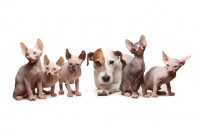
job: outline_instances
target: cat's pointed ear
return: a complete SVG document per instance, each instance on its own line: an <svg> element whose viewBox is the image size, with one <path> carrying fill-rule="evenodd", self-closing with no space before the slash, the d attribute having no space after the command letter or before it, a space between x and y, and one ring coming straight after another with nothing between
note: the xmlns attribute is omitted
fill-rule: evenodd
<svg viewBox="0 0 200 132"><path fill-rule="evenodd" d="M84 61L86 57L86 52L83 50L79 56L79 59L83 59L81 60Z"/></svg>
<svg viewBox="0 0 200 132"><path fill-rule="evenodd" d="M21 42L20 44L21 48L23 54L26 54L28 50L28 49L25 44Z"/></svg>
<svg viewBox="0 0 200 132"><path fill-rule="evenodd" d="M68 49L66 49L66 54L65 55L67 60L71 58L71 55Z"/></svg>
<svg viewBox="0 0 200 132"><path fill-rule="evenodd" d="M139 42L142 43L146 48L147 44L146 39L144 35L141 35Z"/></svg>
<svg viewBox="0 0 200 132"><path fill-rule="evenodd" d="M61 56L56 63L56 65L60 66L61 68L64 64L64 58Z"/></svg>
<svg viewBox="0 0 200 132"><path fill-rule="evenodd" d="M43 61L45 68L48 64L49 65L50 62L46 54L44 56L44 63Z"/></svg>
<svg viewBox="0 0 200 132"><path fill-rule="evenodd" d="M184 65L186 60L190 59L191 56L187 56L179 60L182 67Z"/></svg>
<svg viewBox="0 0 200 132"><path fill-rule="evenodd" d="M36 48L40 50L41 51L43 51L44 46L43 45L42 41L39 39L38 38L35 46L35 48Z"/></svg>
<svg viewBox="0 0 200 132"><path fill-rule="evenodd" d="M170 58L164 53L164 50L162 53L163 59L163 61L166 65L167 63L168 62Z"/></svg>
<svg viewBox="0 0 200 132"><path fill-rule="evenodd" d="M125 41L126 47L129 51L131 51L133 46L133 44L130 40L126 39Z"/></svg>

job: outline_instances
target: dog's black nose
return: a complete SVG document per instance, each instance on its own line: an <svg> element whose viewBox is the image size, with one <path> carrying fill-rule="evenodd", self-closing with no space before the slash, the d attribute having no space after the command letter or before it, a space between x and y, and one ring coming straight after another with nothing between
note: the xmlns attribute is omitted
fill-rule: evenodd
<svg viewBox="0 0 200 132"><path fill-rule="evenodd" d="M110 76L106 76L108 75L102 77L102 78L104 82L109 82L110 78Z"/></svg>

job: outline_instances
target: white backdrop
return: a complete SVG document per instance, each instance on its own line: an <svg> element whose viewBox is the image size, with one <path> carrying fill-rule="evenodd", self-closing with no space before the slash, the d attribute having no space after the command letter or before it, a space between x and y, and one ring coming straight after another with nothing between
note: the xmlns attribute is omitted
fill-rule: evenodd
<svg viewBox="0 0 200 132"><path fill-rule="evenodd" d="M138 1L134 0L126 0L122 1L118 0L103 0L99 1L91 0L78 0L74 1L64 0L50 0L46 1L36 0L33 1L21 0L16 1L0 0L0 23L1 63L0 116L0 131L4 132L11 131L60 131L120 131L191 131L193 132L200 131L199 124L200 120L199 95L200 92L198 74L200 73L199 56L198 54L200 41L200 2L197 0L190 1L182 0L171 1L167 0ZM45 100L38 100L31 102L27 100L15 101L12 97L12 93L14 89L15 76L20 66L28 62L21 53L20 42L24 42L29 47L33 47L38 37L44 42L44 50L41 61L46 53L50 60L55 62L60 56L64 57L66 47L73 54L79 55L82 50L89 52L94 51L98 48L110 48L114 50L119 50L124 53L131 54L126 48L124 42L126 38L134 42L138 41L141 34L144 34L147 40L147 47L144 55L146 66L146 72L152 67L157 65L160 66L165 65L162 61L162 50L170 57L181 58L191 54L191 57L182 68L178 71L177 76L171 83L172 91L176 93L175 97L165 96L160 96L156 99L152 98L147 99L141 96L141 90L139 99L128 98L120 95L120 93L115 93L106 97L100 97L96 96L96 90L93 79L93 67L91 61L88 67L85 60L82 65L82 75L80 79L80 91L83 93L81 97L68 98L65 91L65 95L59 95L55 98L49 97ZM57 83L56 88L56 93L60 89ZM162 90L167 90L164 86Z"/></svg>

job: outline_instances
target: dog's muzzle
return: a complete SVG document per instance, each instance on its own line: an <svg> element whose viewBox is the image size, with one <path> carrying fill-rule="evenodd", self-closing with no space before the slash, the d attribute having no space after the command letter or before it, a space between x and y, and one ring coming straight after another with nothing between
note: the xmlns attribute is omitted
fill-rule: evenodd
<svg viewBox="0 0 200 132"><path fill-rule="evenodd" d="M102 77L102 80L105 82L109 82L110 78L111 77L106 75Z"/></svg>

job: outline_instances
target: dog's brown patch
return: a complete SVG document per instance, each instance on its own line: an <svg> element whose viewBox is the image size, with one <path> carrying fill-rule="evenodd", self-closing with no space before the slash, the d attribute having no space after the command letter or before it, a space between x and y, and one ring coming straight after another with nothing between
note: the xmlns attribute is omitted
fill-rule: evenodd
<svg viewBox="0 0 200 132"><path fill-rule="evenodd" d="M93 59L94 67L98 72L105 71L106 67L105 69L105 58L101 49L97 49L94 53ZM101 64L101 66L98 66L96 63L98 60Z"/></svg>

